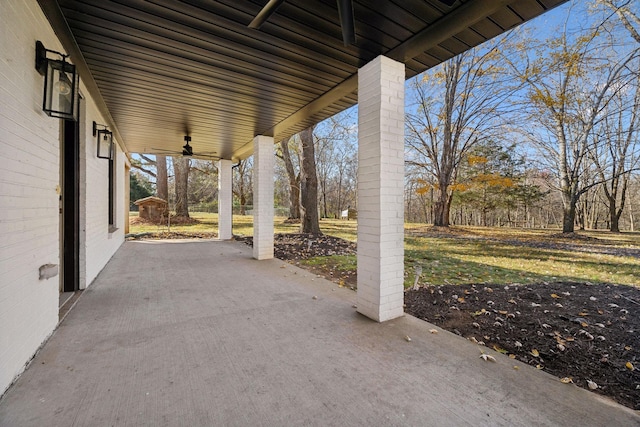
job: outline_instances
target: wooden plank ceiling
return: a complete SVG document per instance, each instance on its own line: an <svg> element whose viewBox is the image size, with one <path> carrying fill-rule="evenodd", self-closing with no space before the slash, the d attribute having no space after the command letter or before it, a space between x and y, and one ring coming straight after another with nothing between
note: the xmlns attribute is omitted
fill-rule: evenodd
<svg viewBox="0 0 640 427"><path fill-rule="evenodd" d="M561 3L565 0L404 0L353 0L356 43L346 47L343 42L339 15L335 0L285 0L258 30L247 27L268 0L56 0L40 0L41 5L81 72L81 76L94 96L100 93L99 105L110 114L109 121L122 145L131 153L163 153L167 150L181 152L185 134L190 134L193 152L235 160L251 155L253 137L258 134L274 136L278 141L357 103L357 70L381 53L406 64L406 78L411 77L536 16Z"/></svg>

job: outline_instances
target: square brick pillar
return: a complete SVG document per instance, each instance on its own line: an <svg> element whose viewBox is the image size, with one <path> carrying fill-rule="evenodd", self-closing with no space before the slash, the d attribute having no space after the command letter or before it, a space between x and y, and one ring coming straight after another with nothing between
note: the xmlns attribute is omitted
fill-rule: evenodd
<svg viewBox="0 0 640 427"><path fill-rule="evenodd" d="M275 171L274 138L260 135L254 138L253 190L253 258L260 260L274 258L274 179Z"/></svg>
<svg viewBox="0 0 640 427"><path fill-rule="evenodd" d="M232 161L222 159L218 161L218 218L218 237L222 240L228 240L232 238L232 203L233 199L232 190Z"/></svg>
<svg viewBox="0 0 640 427"><path fill-rule="evenodd" d="M405 69L403 64L383 56L379 56L358 71L358 188L357 271L358 276L357 297L358 312L378 322L389 320L403 315L404 294L404 127L404 93Z"/></svg>

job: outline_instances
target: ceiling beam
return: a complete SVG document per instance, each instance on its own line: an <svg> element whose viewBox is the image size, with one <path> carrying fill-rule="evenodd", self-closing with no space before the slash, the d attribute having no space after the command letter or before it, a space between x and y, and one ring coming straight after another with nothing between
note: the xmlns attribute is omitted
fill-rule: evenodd
<svg viewBox="0 0 640 427"><path fill-rule="evenodd" d="M254 29L259 29L277 9L285 0L270 0L260 11L249 24L248 27Z"/></svg>

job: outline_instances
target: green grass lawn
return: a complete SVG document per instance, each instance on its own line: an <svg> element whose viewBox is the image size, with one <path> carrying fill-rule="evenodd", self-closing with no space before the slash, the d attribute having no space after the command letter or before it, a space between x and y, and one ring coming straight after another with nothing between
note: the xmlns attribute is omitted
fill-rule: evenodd
<svg viewBox="0 0 640 427"><path fill-rule="evenodd" d="M530 230L472 227L456 227L466 238L439 238L419 235L426 228L424 224L405 224L405 286L413 285L416 264L422 267L421 284L443 284L482 283L493 284L530 283L544 281L582 281L612 283L640 286L640 259L629 256L616 256L565 250L526 247L509 244L513 240L548 240L553 242L572 243L570 239L553 239L558 230ZM601 231L591 231L579 233L598 240L577 241L585 245L601 245L624 248L640 248L640 233L612 233ZM356 221L322 219L320 228L326 234L356 242ZM217 214L203 213L193 213L192 217L198 220L197 224L171 226L172 231L193 232L217 232ZM306 264L329 265L339 271L356 269L355 255L329 257L307 260ZM233 234L247 236L252 235L252 216L233 215ZM276 216L274 223L276 233L292 233L298 231L298 224L284 224L285 218ZM131 233L166 231L166 227L134 224L130 228ZM496 240L473 239L469 237L489 237Z"/></svg>

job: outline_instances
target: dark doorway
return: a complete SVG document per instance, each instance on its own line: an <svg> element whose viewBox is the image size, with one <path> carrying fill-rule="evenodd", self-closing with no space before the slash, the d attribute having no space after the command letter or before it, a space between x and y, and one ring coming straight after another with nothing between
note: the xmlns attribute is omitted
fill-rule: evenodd
<svg viewBox="0 0 640 427"><path fill-rule="evenodd" d="M80 191L79 178L80 169L79 164L79 121L64 120L63 125L61 145L61 185L62 189L61 198L61 258L60 262L61 268L61 292L73 292L79 289L79 195Z"/></svg>

